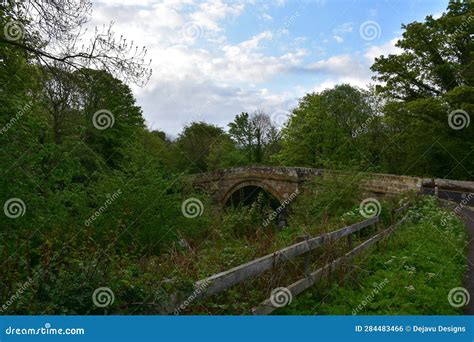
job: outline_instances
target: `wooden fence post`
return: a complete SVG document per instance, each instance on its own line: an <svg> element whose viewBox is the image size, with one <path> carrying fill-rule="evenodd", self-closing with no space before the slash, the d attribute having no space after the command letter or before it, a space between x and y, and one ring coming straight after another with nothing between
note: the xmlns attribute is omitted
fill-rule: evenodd
<svg viewBox="0 0 474 342"><path fill-rule="evenodd" d="M349 279L352 280L352 276L351 276L353 269L350 258L346 258L348 259L345 259L347 264L345 266L346 269L345 270L346 275L349 275ZM349 234L347 237L347 241L349 249L350 250L354 249L353 248L353 238L352 234ZM352 284L352 281L351 282Z"/></svg>
<svg viewBox="0 0 474 342"><path fill-rule="evenodd" d="M311 258L311 251L309 251L305 254L304 259L304 274L305 278L310 272ZM304 241L306 241L310 239L310 235L305 235L304 237Z"/></svg>

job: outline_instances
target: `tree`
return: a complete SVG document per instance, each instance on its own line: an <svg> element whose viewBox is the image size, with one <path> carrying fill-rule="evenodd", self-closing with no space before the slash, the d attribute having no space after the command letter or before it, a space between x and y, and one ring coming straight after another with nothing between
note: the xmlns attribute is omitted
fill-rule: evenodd
<svg viewBox="0 0 474 342"><path fill-rule="evenodd" d="M371 69L378 73L376 79L386 84L380 87L386 94L393 98L409 101L421 98L440 96L460 86L473 83L474 69L474 43L472 39L472 32L474 32L474 21L473 17L474 5L471 1L449 1L448 11L436 20L431 15L426 17L425 23L414 22L401 27L405 30L402 39L395 44L404 51L398 55L381 56L377 58Z"/></svg>
<svg viewBox="0 0 474 342"><path fill-rule="evenodd" d="M207 158L207 164L209 170L215 170L238 166L245 162L246 156L242 151L238 149L235 142L231 139L229 135L225 134L219 138L218 142L213 144L210 148L209 154Z"/></svg>
<svg viewBox="0 0 474 342"><path fill-rule="evenodd" d="M258 111L252 115L250 124L254 135L254 149L255 161L258 163L262 162L264 154L264 149L268 144L270 140L270 135L272 128L274 128L271 120L269 116L262 111Z"/></svg>
<svg viewBox="0 0 474 342"><path fill-rule="evenodd" d="M233 122L228 124L229 128L229 133L236 142L241 149L245 151L248 157L248 162L252 162L253 146L253 139L254 139L252 126L249 119L249 113L243 112L236 116Z"/></svg>
<svg viewBox="0 0 474 342"><path fill-rule="evenodd" d="M340 85L319 93L308 94L300 100L299 104L292 112L288 125L283 131L282 150L278 158L285 164L318 167L340 167L345 168L356 167L363 162L367 162L371 156L370 149L375 148L372 144L368 144L370 127L376 126L379 119L374 107L371 103L371 93L348 85Z"/></svg>
<svg viewBox="0 0 474 342"><path fill-rule="evenodd" d="M42 94L40 95L46 111L49 115L52 125L54 139L55 143L60 144L64 134L67 134L66 129L71 129L72 123L78 124L74 114L78 109L78 97L77 80L72 72L64 68L49 66L49 67L39 67L39 79L41 84Z"/></svg>
<svg viewBox="0 0 474 342"><path fill-rule="evenodd" d="M378 73L375 78L382 83L377 90L386 97L387 103L383 110L388 130L396 127L398 149L403 150L403 156L391 155L390 159L401 161L387 166L391 172L464 179L472 179L474 160L468 156L473 152L474 125L468 125L474 109L474 89L473 85L474 65L474 43L471 36L474 31L474 4L470 1L450 1L446 12L436 19L428 15L423 23L416 22L401 26L405 31L402 38L397 44L403 51L398 55L381 56L375 60L372 70Z"/></svg>
<svg viewBox="0 0 474 342"><path fill-rule="evenodd" d="M249 114L244 112L236 116L233 122L229 123L229 133L234 140L243 151L247 154L249 163L253 161L260 163L265 160L264 157L270 157L268 148L270 147L274 150L277 148L279 137L278 131L273 124L269 115L260 110L249 116Z"/></svg>
<svg viewBox="0 0 474 342"><path fill-rule="evenodd" d="M151 75L150 63L144 61L147 51L145 47L140 48L132 42L127 42L125 38L121 36L117 38L112 29L112 23L108 27L96 28L88 43L83 25L89 21L92 7L92 2L88 0L32 0L30 1L10 1L2 9L6 16L0 16L0 44L19 49L36 59L36 63L44 65L66 66L79 70L85 68L102 69L125 81L130 81L140 85L146 84Z"/></svg>
<svg viewBox="0 0 474 342"><path fill-rule="evenodd" d="M189 125L185 126L183 130L179 135L175 143L176 151L178 158L178 168L182 170L187 170L191 172L204 172L208 170L208 166L207 162L209 154L213 145L220 144L221 140L220 140L225 134L222 128L203 122L194 122Z"/></svg>
<svg viewBox="0 0 474 342"><path fill-rule="evenodd" d="M124 156L124 148L128 145L136 143L140 132L144 130L144 121L141 108L137 106L131 88L105 71L88 69L77 72L80 107L83 117L85 129L85 142L111 166L118 167Z"/></svg>

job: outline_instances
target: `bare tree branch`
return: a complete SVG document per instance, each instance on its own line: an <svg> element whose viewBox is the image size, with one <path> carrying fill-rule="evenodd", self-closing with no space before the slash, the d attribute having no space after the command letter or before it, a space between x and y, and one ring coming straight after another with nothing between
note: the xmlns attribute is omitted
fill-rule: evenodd
<svg viewBox="0 0 474 342"><path fill-rule="evenodd" d="M140 48L132 42L128 42L122 35L118 39L112 29L113 22L100 28L96 27L93 33L89 33L83 26L90 20L92 9L92 2L88 0L32 0L13 3L6 7L7 21L1 23L5 26L12 23L17 23L17 29L23 30L22 34L13 38L0 31L0 43L7 44L25 50L37 58L38 63L43 64L52 61L56 66L58 62L77 69L89 68L106 70L116 77L126 82L131 82L142 86L146 84L151 76L151 60L145 61L147 51L145 47Z"/></svg>

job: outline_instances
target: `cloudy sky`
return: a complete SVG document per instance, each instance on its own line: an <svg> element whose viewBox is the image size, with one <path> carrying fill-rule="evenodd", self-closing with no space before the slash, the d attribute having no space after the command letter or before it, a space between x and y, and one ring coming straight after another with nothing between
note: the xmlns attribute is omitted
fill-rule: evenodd
<svg viewBox="0 0 474 342"><path fill-rule="evenodd" d="M295 106L297 100L308 92L319 91L339 83L349 83L364 88L371 80L370 66L375 56L397 52L394 44L401 35L401 24L423 20L427 14L440 15L446 8L448 0L275 0L271 1L255 0L159 0L105 0L94 2L91 24L100 26L114 22L115 31L148 48L148 55L152 60L153 76L144 88L132 87L149 127L165 131L175 137L184 125L193 121L204 121L224 127L240 112L261 109L269 113L278 125L285 120L288 110Z"/></svg>

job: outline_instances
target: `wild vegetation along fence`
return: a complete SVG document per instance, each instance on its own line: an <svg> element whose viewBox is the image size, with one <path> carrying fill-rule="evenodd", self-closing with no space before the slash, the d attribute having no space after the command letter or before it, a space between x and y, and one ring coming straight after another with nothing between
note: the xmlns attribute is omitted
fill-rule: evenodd
<svg viewBox="0 0 474 342"><path fill-rule="evenodd" d="M342 257L336 260L312 273L308 273L310 252L315 249L336 241L347 236L349 246L352 247L352 234L362 230L380 221L380 216L374 217L313 238L309 238L305 240L264 256L201 280L195 283L195 288L200 290L199 298L203 298L223 292L232 286L241 283L250 278L255 277L283 262L284 262L305 254L305 277L290 285L290 291L295 295L312 285L322 277L324 271L333 269L340 265L343 260L350 259L390 233L404 221L406 217L396 224L375 235L352 250ZM271 306L270 299L253 309L254 314L267 314L277 308ZM401 207L392 211L392 218L398 213L405 211L409 205L408 203Z"/></svg>
<svg viewBox="0 0 474 342"><path fill-rule="evenodd" d="M397 228L406 220L407 216L404 216L400 221L392 225L388 228L373 236L348 252L344 255L327 264L313 272L308 274L303 278L298 280L287 287L292 296L295 296L312 286L322 278L326 272L327 274L335 270L339 267L359 254L366 249L387 236ZM268 314L278 308L273 305L271 298L269 298L256 307L252 308L252 313L255 315L263 315ZM404 211L409 207L406 205L396 210L398 212Z"/></svg>

